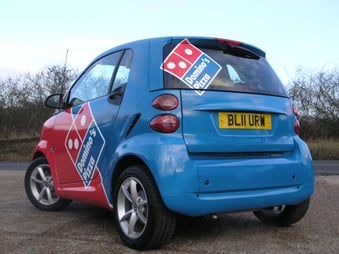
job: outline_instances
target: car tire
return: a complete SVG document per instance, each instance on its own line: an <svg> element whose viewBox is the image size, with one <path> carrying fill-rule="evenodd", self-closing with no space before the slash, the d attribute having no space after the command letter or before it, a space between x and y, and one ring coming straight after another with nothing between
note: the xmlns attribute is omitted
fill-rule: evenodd
<svg viewBox="0 0 339 254"><path fill-rule="evenodd" d="M134 165L124 170L119 176L115 186L113 194L114 202L114 219L120 236L122 240L128 247L139 250L144 250L157 248L167 242L172 236L174 232L176 224L176 215L167 209L163 203L156 185L152 177L149 175L146 167L139 165Z"/></svg>
<svg viewBox="0 0 339 254"><path fill-rule="evenodd" d="M53 180L49 165L47 160L43 157L38 157L32 161L27 170L25 176L24 182L25 186L25 190L28 198L34 206L41 210L50 211L55 211L60 210L64 208L71 203L71 200L64 199L59 197L55 195Z"/></svg>
<svg viewBox="0 0 339 254"><path fill-rule="evenodd" d="M277 226L288 226L297 222L301 220L305 215L308 210L310 202L310 199L308 199L297 205L278 206L267 208L253 212L256 217L264 223L268 225Z"/></svg>

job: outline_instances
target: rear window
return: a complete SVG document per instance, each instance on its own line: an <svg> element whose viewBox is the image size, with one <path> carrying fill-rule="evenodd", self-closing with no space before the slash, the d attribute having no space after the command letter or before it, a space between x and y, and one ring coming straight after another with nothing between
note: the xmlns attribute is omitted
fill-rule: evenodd
<svg viewBox="0 0 339 254"><path fill-rule="evenodd" d="M228 50L223 50L218 48L204 47L199 46L198 48L211 58L221 66L220 70L213 80L205 90L224 91L250 93L288 97L285 89L282 83L264 57L260 57L254 53L245 49L235 48ZM189 89L200 90L188 86L177 77L169 73L164 71L164 87L167 89ZM164 48L164 60L172 51L176 45L174 44L167 44Z"/></svg>

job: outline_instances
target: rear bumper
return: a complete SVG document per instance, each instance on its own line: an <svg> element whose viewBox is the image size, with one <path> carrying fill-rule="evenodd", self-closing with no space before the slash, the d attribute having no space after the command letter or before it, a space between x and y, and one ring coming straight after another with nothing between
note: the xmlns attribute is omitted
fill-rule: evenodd
<svg viewBox="0 0 339 254"><path fill-rule="evenodd" d="M163 198L168 207L178 213L191 216L197 216L216 213L251 210L280 205L294 205L300 203L310 197L314 190L314 182L302 185L285 187L259 190L226 192L218 193L186 194L164 195Z"/></svg>
<svg viewBox="0 0 339 254"><path fill-rule="evenodd" d="M208 159L190 158L186 168L183 172L195 172L188 177L182 177L178 174L175 179L176 189L170 187L162 189L161 193L164 202L169 209L178 213L193 216L197 216L206 214L227 212L259 209L272 206L285 205L295 205L302 202L310 197L314 190L314 173L312 160L308 147L303 141L296 137L294 151L277 157L259 158L230 159L214 158ZM186 185L186 189L181 187ZM192 185L193 182L198 185ZM170 181L167 181L167 186Z"/></svg>

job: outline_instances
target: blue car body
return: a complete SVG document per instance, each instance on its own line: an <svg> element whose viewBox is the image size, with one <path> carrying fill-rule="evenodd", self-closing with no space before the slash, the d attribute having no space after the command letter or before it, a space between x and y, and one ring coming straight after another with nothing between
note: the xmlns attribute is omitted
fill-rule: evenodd
<svg viewBox="0 0 339 254"><path fill-rule="evenodd" d="M293 113L291 99L287 97L253 93L206 90L203 95L199 95L192 89L164 89L163 71L160 67L164 61L163 46L169 43L177 43L186 38L166 37L135 42L114 48L102 54L95 61L113 52L126 49L133 49L133 64L123 100L113 121L103 121L109 128L102 128L102 132L108 142L99 167L103 169L102 176L108 199L112 204L111 190L115 168L126 159L139 161L145 164L154 178L164 203L168 209L181 214L196 216L205 214L256 209L280 205L292 205L297 204L310 197L314 190L314 178L312 160L308 147L299 137L293 128L296 117ZM218 127L218 112L258 112L272 115L272 130L234 129L222 129ZM169 113L178 117L179 127L174 133L160 133L150 129L149 125L150 119L163 112L152 107L152 100L163 93L173 94L179 101L178 107ZM105 110L111 110L98 100L91 103L94 116L105 118ZM211 38L187 38L191 41L212 40Z"/></svg>
<svg viewBox="0 0 339 254"><path fill-rule="evenodd" d="M56 193L63 198L76 199L112 208L113 200L112 190L115 180L122 169L129 165L137 163L147 167L157 186L164 205L170 210L184 215L197 216L206 214L246 210L252 210L275 206L297 204L309 198L314 190L314 176L311 156L307 145L300 139L295 130L296 116L293 111L292 102L266 61L264 52L253 46L241 43L201 37L165 37L138 41L122 45L109 50L97 57L74 83L76 85L95 63L115 52L132 52L133 58L130 68L128 80L124 86L123 97L115 103L115 90L72 106L56 114L45 123L40 142L35 150L35 157L44 154L51 166ZM200 70L185 77L170 73L172 65L164 66L167 58L172 57L180 42L190 46L189 57L195 49L201 58L200 66L205 67L205 62L215 61L214 65ZM264 89L260 84L253 91L247 90L249 86L243 76L254 71L237 65L238 57L247 64L256 64L260 61L270 78L262 78L279 84L272 87L268 83ZM92 125L75 130L81 136L82 131L88 135L90 130L100 133L95 139L87 136L80 138L80 155L73 155L71 149L79 144L70 142L71 131L76 124L77 118L84 110L84 104L93 120ZM175 118L178 123L177 128L169 133L150 128L150 121L160 115L169 115ZM164 94L169 94L177 98L178 105L169 110L155 108L153 104L154 100ZM210 84L206 85L200 76L200 87L189 86L192 79L198 79L200 74L210 78ZM225 64L219 60L228 49L232 52L231 64ZM227 71L228 78L234 79L232 85L226 85L218 79ZM72 90L64 99L66 104L71 104ZM86 168L86 174L78 168L81 159ZM259 126L261 121L266 121L270 120L268 126ZM96 196L99 191L104 192L104 200ZM212 52L215 46L221 47L217 55ZM226 119L231 126L225 127L221 119ZM261 76L260 69L252 75ZM166 45L173 45L169 49L165 50ZM98 168L98 175L93 171Z"/></svg>

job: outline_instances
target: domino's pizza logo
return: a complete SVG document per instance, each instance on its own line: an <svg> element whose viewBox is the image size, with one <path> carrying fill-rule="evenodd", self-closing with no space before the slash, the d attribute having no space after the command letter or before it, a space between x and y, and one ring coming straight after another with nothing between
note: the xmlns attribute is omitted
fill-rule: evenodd
<svg viewBox="0 0 339 254"><path fill-rule="evenodd" d="M99 160L105 144L105 141L101 132L96 123L88 103L85 103L81 108L74 118L65 140L65 147L68 154L73 164L80 176L84 183L86 187L88 187L92 179Z"/></svg>
<svg viewBox="0 0 339 254"><path fill-rule="evenodd" d="M164 61L160 68L169 73L175 76L185 83L189 87L196 90L195 91L198 95L202 95L220 71L222 67L213 59L206 54L198 48L193 45L186 39L178 44L171 52Z"/></svg>

